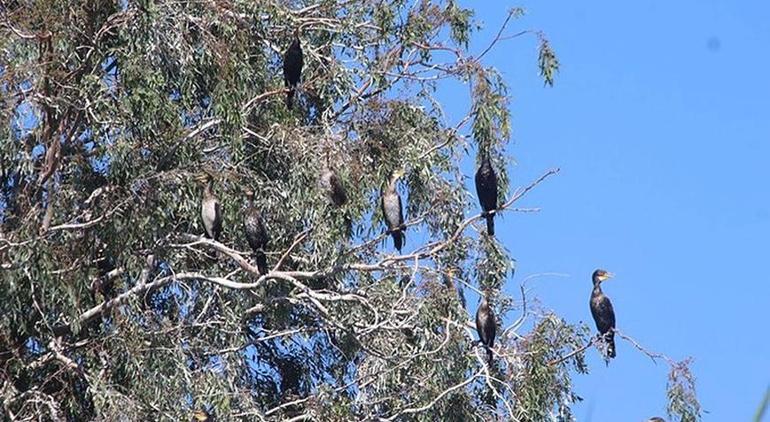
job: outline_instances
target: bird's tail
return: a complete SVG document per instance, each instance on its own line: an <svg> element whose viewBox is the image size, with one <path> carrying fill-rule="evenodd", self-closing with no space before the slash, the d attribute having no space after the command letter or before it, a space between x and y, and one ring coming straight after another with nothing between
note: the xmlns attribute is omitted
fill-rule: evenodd
<svg viewBox="0 0 770 422"><path fill-rule="evenodd" d="M345 232L347 237L351 237L353 234L353 223L351 218L347 215L345 215L344 218L344 224Z"/></svg>
<svg viewBox="0 0 770 422"><path fill-rule="evenodd" d="M494 215L489 213L486 217L487 229L488 235L493 236L494 236Z"/></svg>
<svg viewBox="0 0 770 422"><path fill-rule="evenodd" d="M606 335L608 346L608 355L611 359L616 357L616 352L614 336L614 332L610 330Z"/></svg>
<svg viewBox="0 0 770 422"><path fill-rule="evenodd" d="M489 366L491 366L493 362L493 353L491 349L492 348L486 347L487 353L487 361Z"/></svg>
<svg viewBox="0 0 770 422"><path fill-rule="evenodd" d="M403 246L405 238L405 235L402 229L399 229L392 231L392 235L394 243L395 248L401 253Z"/></svg>
<svg viewBox="0 0 770 422"><path fill-rule="evenodd" d="M218 251L215 250L210 253L203 253L206 264L215 264L218 259ZM211 239L219 243L219 234L215 234L214 236L210 236L208 232L205 229L202 235L203 238Z"/></svg>
<svg viewBox="0 0 770 422"><path fill-rule="evenodd" d="M295 89L293 86L289 86L289 88L286 99L286 105L289 110L292 110L293 106L293 101L295 93Z"/></svg>
<svg viewBox="0 0 770 422"><path fill-rule="evenodd" d="M255 258L258 270L261 275L267 274L268 270L267 259L265 254L264 251L260 250L256 252L255 253Z"/></svg>

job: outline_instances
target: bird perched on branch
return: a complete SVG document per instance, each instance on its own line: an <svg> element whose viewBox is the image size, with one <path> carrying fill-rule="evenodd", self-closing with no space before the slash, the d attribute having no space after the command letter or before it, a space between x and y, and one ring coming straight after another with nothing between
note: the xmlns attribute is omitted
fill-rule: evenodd
<svg viewBox="0 0 770 422"><path fill-rule="evenodd" d="M392 172L391 177L382 194L381 204L383 215L389 231L393 239L395 248L401 253L405 238L405 232L402 202L400 197L396 189L398 179L404 175L404 171L400 169Z"/></svg>
<svg viewBox="0 0 770 422"><path fill-rule="evenodd" d="M489 364L491 365L493 357L492 347L493 349L496 332L496 325L494 313L489 305L488 298L488 291L485 291L482 297L476 313L476 327L480 341L485 347L487 351L487 359Z"/></svg>
<svg viewBox="0 0 770 422"><path fill-rule="evenodd" d="M286 101L287 108L292 110L296 87L300 81L303 64L303 54L299 37L299 29L295 29L293 37L293 40L291 44L284 54L283 71L285 86L288 90Z"/></svg>
<svg viewBox="0 0 770 422"><path fill-rule="evenodd" d="M602 338L608 344L607 353L610 358L614 358L616 354L614 338L615 320L615 315L613 307L610 300L603 292L601 288L601 283L613 277L613 274L601 269L597 269L592 275L593 285L593 289L590 301L590 309L597 328Z"/></svg>
<svg viewBox="0 0 770 422"><path fill-rule="evenodd" d="M328 197L336 207L342 207L347 201L347 193L340 179L332 168L326 168L321 175L321 184Z"/></svg>
<svg viewBox="0 0 770 422"><path fill-rule="evenodd" d="M268 271L267 261L265 251L269 238L268 232L261 213L254 203L254 192L250 190L246 192L248 203L243 216L243 225L245 236L249 245L253 250L258 270L260 274L266 274Z"/></svg>
<svg viewBox="0 0 770 422"><path fill-rule="evenodd" d="M220 204L213 192L213 178L210 174L206 174L202 179L205 184L201 205L201 218L204 228L205 233L207 237L218 241L222 231L222 213Z"/></svg>
<svg viewBox="0 0 770 422"><path fill-rule="evenodd" d="M488 151L483 149L481 153L481 160L480 165L475 175L475 183L480 205L484 213L487 224L487 232L490 236L494 236L494 214L489 213L497 209L498 188L497 183L497 176L493 167L492 167Z"/></svg>

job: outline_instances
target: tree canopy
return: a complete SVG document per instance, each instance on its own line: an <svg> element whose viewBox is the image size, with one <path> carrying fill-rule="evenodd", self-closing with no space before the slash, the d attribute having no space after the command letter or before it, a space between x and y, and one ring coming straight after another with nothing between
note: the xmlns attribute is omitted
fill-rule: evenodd
<svg viewBox="0 0 770 422"><path fill-rule="evenodd" d="M511 184L508 143L511 127L507 81L483 59L503 42L532 42L539 50L539 61L528 65L552 86L560 65L544 33L513 29L523 10L513 8L494 39L478 52L468 46L480 23L455 1L295 1L249 0L173 1L75 1L29 0L0 3L0 299L0 373L2 410L8 419L89 420L289 419L294 420L572 420L571 407L580 398L571 377L589 372L583 357L595 339L590 328L533 307L527 295L509 297L501 287L516 283L512 254L487 230L462 159L488 150L498 178L498 213L516 212L519 199L559 171L545 168L539 179ZM676 362L638 346L640 352L670 362L669 416L686 421L700 420L700 411L687 361ZM464 292L487 290L499 325L491 366L478 341ZM405 245L401 254L393 248L380 206L382 191L394 171L404 172L397 187L403 205ZM270 236L264 250L269 272L260 274L242 224L249 191ZM292 109L287 108L282 65L296 31L305 61ZM207 178L221 209L222 229L218 240L202 237L201 203ZM451 83L467 86L466 115L450 122L436 96ZM345 201L329 200L327 170L345 190Z"/></svg>

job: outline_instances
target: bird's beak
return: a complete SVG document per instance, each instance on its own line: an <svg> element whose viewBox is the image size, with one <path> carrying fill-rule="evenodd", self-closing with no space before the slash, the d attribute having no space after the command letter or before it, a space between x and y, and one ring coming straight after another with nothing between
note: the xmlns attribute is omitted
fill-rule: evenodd
<svg viewBox="0 0 770 422"><path fill-rule="evenodd" d="M605 280L609 279L614 277L616 275L613 273L609 273L609 272L605 274Z"/></svg>

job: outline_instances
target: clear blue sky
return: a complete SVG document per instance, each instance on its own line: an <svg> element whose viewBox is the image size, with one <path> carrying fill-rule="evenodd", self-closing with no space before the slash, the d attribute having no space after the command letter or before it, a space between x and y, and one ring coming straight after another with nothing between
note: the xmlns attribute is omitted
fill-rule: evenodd
<svg viewBox="0 0 770 422"><path fill-rule="evenodd" d="M518 39L501 44L485 61L501 70L511 87L514 131L509 151L518 163L510 166L516 186L528 183L549 167L561 167L562 172L529 195L520 205L543 207L539 214L506 214L497 224L499 236L518 260L518 271L506 290L516 293L518 284L527 275L549 272L564 273L568 277L543 277L528 284L544 305L572 321L591 321L588 305L591 271L600 266L618 274L604 289L615 305L619 328L649 348L679 359L692 355L705 421L750 421L770 382L770 284L767 269L770 265L770 177L770 3L758 1L659 0L635 2L599 1L465 2L485 24L472 51L479 51L494 35L509 6L525 6L529 13L510 28L545 30L562 64L554 89L544 88L536 70L536 39ZM624 341L618 342L618 357L606 368L594 348L588 354L593 373L575 377L577 392L586 400L575 408L578 421L642 421L653 415L665 416L667 365L655 364ZM454 117L465 111L453 107L451 94L444 104ZM477 304L469 295L471 313Z"/></svg>

